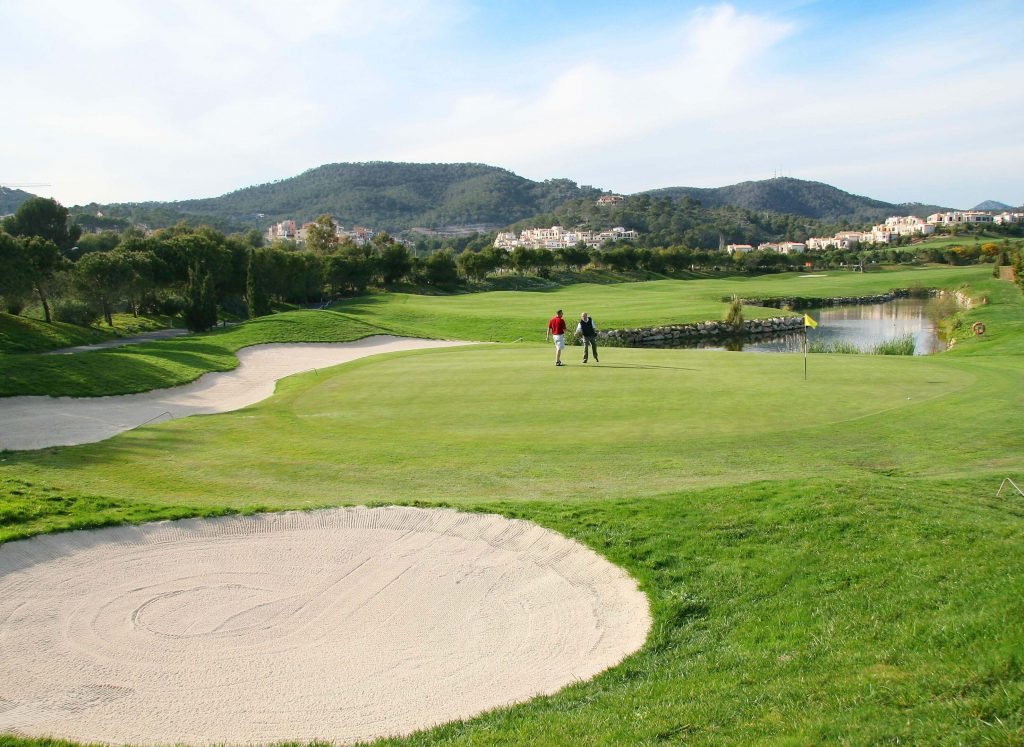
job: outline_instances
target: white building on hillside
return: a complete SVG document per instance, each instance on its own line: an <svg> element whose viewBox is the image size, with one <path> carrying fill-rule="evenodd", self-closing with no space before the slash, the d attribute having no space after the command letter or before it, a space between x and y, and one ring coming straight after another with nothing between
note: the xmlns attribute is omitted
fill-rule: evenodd
<svg viewBox="0 0 1024 747"><path fill-rule="evenodd" d="M971 210L972 211L951 211L943 213L938 213L928 216L927 223L934 225L945 225L981 224L994 222L994 217L991 213Z"/></svg>
<svg viewBox="0 0 1024 747"><path fill-rule="evenodd" d="M916 216L893 216L885 220L884 227L890 234L894 234L898 236L911 235L920 235L925 236L933 234L935 230L935 226ZM876 226L875 228L882 228L882 226Z"/></svg>
<svg viewBox="0 0 1024 747"><path fill-rule="evenodd" d="M731 255L738 254L736 253L742 254L753 251L754 247L749 244L728 244L726 247L726 251Z"/></svg>
<svg viewBox="0 0 1024 747"><path fill-rule="evenodd" d="M1024 223L1024 213L1018 212L1004 212L993 216L993 223L1001 225L1019 224Z"/></svg>
<svg viewBox="0 0 1024 747"><path fill-rule="evenodd" d="M800 253L806 251L806 244L799 242L768 242L758 244L757 251L771 251L787 255L793 253Z"/></svg>
<svg viewBox="0 0 1024 747"><path fill-rule="evenodd" d="M286 220L270 226L265 235L267 240L271 242L278 239L289 240L296 240L298 233L295 220Z"/></svg>
<svg viewBox="0 0 1024 747"><path fill-rule="evenodd" d="M634 230L627 230L623 227L617 227L604 231L598 232L576 229L566 229L560 226L553 226L545 228L524 229L517 238L513 232L499 232L493 246L510 251L518 247L552 249L572 247L581 243L590 248L595 248L612 241L635 241L640 235Z"/></svg>

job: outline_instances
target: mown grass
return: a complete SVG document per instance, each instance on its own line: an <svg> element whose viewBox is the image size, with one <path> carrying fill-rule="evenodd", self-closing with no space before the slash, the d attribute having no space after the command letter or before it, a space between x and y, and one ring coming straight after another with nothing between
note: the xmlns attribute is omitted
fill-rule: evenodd
<svg viewBox="0 0 1024 747"><path fill-rule="evenodd" d="M322 342L354 340L386 331L352 317L334 312L295 311L278 314L207 334L63 356L15 355L0 355L0 396L27 395L76 396L97 396L138 392L187 383L210 371L230 370L238 365L236 350L249 345L272 342Z"/></svg>
<svg viewBox="0 0 1024 747"><path fill-rule="evenodd" d="M91 446L0 454L0 495L14 507L0 516L0 541L41 531L198 514L373 502L451 505L537 521L589 545L633 574L651 599L655 625L644 649L598 678L519 705L382 745L735 744L1021 744L1024 730L1024 500L994 496L1001 477L1024 478L1020 355L1024 355L1024 308L1017 288L988 279L976 283L993 301L968 313L964 323L983 318L989 332L932 357L815 356L805 383L799 357L675 350L608 350L601 366L550 366L551 351L538 345L496 345L383 356L284 380L274 398L241 411L146 427ZM0 747L49 747L52 742L6 736Z"/></svg>
<svg viewBox="0 0 1024 747"><path fill-rule="evenodd" d="M238 365L234 354L240 347L263 342L343 341L383 333L418 337L511 342L515 340L542 341L547 319L560 307L574 320L585 309L597 319L599 328L628 327L722 318L722 296L857 295L920 284L947 288L989 276L983 267L902 270L867 274L841 272L806 278L795 274L694 280L666 280L638 283L578 284L539 291L502 291L444 296L422 296L400 293L371 295L340 302L326 312L295 311L278 314L205 335L77 355L70 361L58 361L26 355L0 355L0 396L47 394L58 396L90 396L131 393L190 382L207 371L226 371ZM746 307L747 318L779 315L780 310Z"/></svg>

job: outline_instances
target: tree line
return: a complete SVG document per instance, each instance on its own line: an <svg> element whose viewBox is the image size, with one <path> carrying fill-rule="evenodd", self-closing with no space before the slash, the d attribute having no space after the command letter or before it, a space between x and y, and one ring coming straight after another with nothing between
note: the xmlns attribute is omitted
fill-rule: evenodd
<svg viewBox="0 0 1024 747"><path fill-rule="evenodd" d="M933 248L914 246L871 247L785 255L770 251L729 254L721 250L674 245L652 247L640 242L617 242L595 249L580 245L552 250L517 247L511 252L496 248L482 234L457 240L457 253L449 246L432 246L424 257L382 232L363 245L337 236L331 216L323 214L308 230L304 247L280 240L266 247L258 230L228 235L213 228L177 225L146 234L134 229L83 234L80 225L70 222L67 209L52 199L31 198L0 224L0 296L7 311L20 314L32 300L38 303L45 319L88 324L101 317L112 326L115 311L183 316L189 329L204 330L217 324L219 310L240 318L267 315L275 304L312 304L343 295L364 293L369 286L393 287L410 284L448 291L503 271L548 276L555 270L576 271L589 267L670 275L702 271L761 273L887 263L936 262L963 264L986 261L1008 264L1020 263L1020 248L1007 240Z"/></svg>
<svg viewBox="0 0 1024 747"><path fill-rule="evenodd" d="M332 229L313 230L306 249L282 242L265 247L258 231L229 235L212 228L178 225L147 234L135 230L82 234L80 226L68 223L68 210L54 200L36 197L24 202L14 214L0 222L0 296L8 313L20 314L33 299L39 303L45 319L87 324L100 317L112 325L112 314L119 308L137 314L184 315L188 327L201 331L216 325L218 308L237 316L255 316L269 313L272 303L309 304L344 293L362 293L371 284L393 285L407 280L449 291L460 282L454 255L443 250L423 259L415 258L407 248L383 232L364 245L335 237L329 215L317 222Z"/></svg>

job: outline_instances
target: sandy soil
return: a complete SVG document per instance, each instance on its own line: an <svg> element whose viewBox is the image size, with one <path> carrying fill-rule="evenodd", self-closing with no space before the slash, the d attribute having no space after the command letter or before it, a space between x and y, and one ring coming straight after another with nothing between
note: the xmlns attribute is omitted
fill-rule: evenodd
<svg viewBox="0 0 1024 747"><path fill-rule="evenodd" d="M239 409L271 396L278 379L315 368L324 368L378 353L469 344L464 342L430 340L384 336L375 336L354 342L338 343L267 344L248 347L238 351L239 366L231 371L205 374L192 384L138 394L91 398L33 396L0 398L0 450L26 450L62 445L73 445L100 441L147 423L186 417L190 415L220 413Z"/></svg>
<svg viewBox="0 0 1024 747"><path fill-rule="evenodd" d="M651 624L647 600L627 574L583 546L531 523L449 510L389 507L341 509L171 522L51 535L0 545L0 732L117 744L265 744L283 740L345 742L401 734L555 691L575 681L590 678L642 646Z"/></svg>

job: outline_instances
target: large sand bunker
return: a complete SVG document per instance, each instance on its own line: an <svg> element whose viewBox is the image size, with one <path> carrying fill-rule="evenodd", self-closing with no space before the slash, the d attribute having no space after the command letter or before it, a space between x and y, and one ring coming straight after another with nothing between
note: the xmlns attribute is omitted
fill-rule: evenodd
<svg viewBox="0 0 1024 747"><path fill-rule="evenodd" d="M272 395L277 380L300 372L331 366L380 353L468 344L464 342L373 336L355 342L329 343L262 344L238 351L239 365L234 370L207 374L188 385L138 394L89 398L30 396L0 398L0 450L22 450L97 442L144 424L195 415L228 412L253 404Z"/></svg>
<svg viewBox="0 0 1024 747"><path fill-rule="evenodd" d="M582 545L527 522L447 510L390 507L342 509L172 522L43 536L0 547L0 732L119 744L262 744L285 740L347 742L409 732L529 698L593 676L642 646L651 623L646 599L628 575Z"/></svg>

